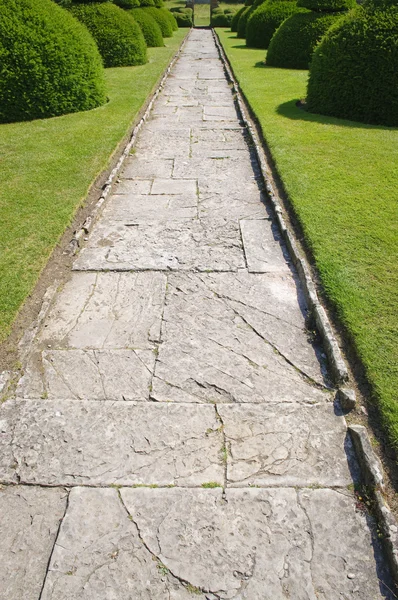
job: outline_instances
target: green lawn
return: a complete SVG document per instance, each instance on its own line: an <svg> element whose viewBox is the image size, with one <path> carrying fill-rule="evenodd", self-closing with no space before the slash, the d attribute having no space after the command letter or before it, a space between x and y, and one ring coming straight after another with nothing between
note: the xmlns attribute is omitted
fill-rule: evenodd
<svg viewBox="0 0 398 600"><path fill-rule="evenodd" d="M95 110L49 119L20 123L0 125L0 341L4 340L20 307L34 286L53 249L84 199L90 186L100 172L106 168L119 143L127 133L139 111L186 34L188 30L182 29L165 41L167 47L149 49L149 63L143 66L106 69L109 103Z"/></svg>
<svg viewBox="0 0 398 600"><path fill-rule="evenodd" d="M308 245L313 255L324 289L361 360L392 444L398 449L398 221L398 129L372 126L307 113L295 106L297 99L305 97L307 72L264 67L264 50L247 49L228 29L217 29L218 33L241 86L259 121L294 211L301 224Z"/></svg>
<svg viewBox="0 0 398 600"><path fill-rule="evenodd" d="M194 9L194 25L197 27L210 26L210 3L206 4L195 4Z"/></svg>

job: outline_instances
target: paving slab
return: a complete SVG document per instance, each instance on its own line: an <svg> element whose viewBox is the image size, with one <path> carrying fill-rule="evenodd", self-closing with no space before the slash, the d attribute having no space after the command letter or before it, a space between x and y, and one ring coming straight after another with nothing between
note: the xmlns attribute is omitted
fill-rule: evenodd
<svg viewBox="0 0 398 600"><path fill-rule="evenodd" d="M152 485L171 485L198 486L208 481L223 482L224 470L220 425L213 406L153 404L126 402L110 402L13 400L0 407L0 481L47 485Z"/></svg>
<svg viewBox="0 0 398 600"><path fill-rule="evenodd" d="M108 218L114 220L121 221L126 225L142 222L155 221L161 222L178 221L188 219L192 220L198 216L198 199L196 194L166 195L167 194L157 195L151 194L145 195L127 194L119 195L115 194L105 208L103 214L104 219Z"/></svg>
<svg viewBox="0 0 398 600"><path fill-rule="evenodd" d="M138 226L127 226L116 221L103 219L97 225L91 235L88 243L81 251L74 265L74 270L159 270L163 271L176 270L205 271L235 271L240 268L244 268L245 264L238 222L230 222L210 220L205 223L198 220L161 223L138 224Z"/></svg>
<svg viewBox="0 0 398 600"><path fill-rule="evenodd" d="M356 510L354 497L347 491L341 492L330 490L296 490L291 488L228 490L223 501L222 490L169 490L121 489L121 495L129 512L136 523L145 545L174 575L202 593L203 598L251 600L283 600L290 598L297 600L338 600L342 598L377 599L384 597L378 577L384 577L380 550L369 529L366 515Z"/></svg>
<svg viewBox="0 0 398 600"><path fill-rule="evenodd" d="M155 363L155 348L146 350L142 349L78 350L42 350L38 349L32 355L17 386L16 393L18 397L47 400L62 399L89 400L148 401L151 389L153 372Z"/></svg>
<svg viewBox="0 0 398 600"><path fill-rule="evenodd" d="M254 273L286 273L291 271L291 261L286 247L279 232L276 224L266 219L241 220L240 225L244 249L249 272Z"/></svg>
<svg viewBox="0 0 398 600"><path fill-rule="evenodd" d="M142 178L144 179L153 178L157 176L166 178L171 177L173 171L174 159L156 157L152 157L152 160L147 157L128 156L124 162L120 177L123 178Z"/></svg>
<svg viewBox="0 0 398 600"><path fill-rule="evenodd" d="M56 489L21 486L0 486L0 600L39 600L41 591L46 574L48 564L58 531L59 525L66 509L67 497L67 492L61 488Z"/></svg>
<svg viewBox="0 0 398 600"><path fill-rule="evenodd" d="M153 349L153 342L159 341L164 299L166 288L166 278L163 274L154 272L136 273L112 273L73 273L71 278L57 296L39 335L40 342L47 348L103 349L116 348Z"/></svg>
<svg viewBox="0 0 398 600"><path fill-rule="evenodd" d="M114 489L88 489L76 488L71 491L68 511L62 524L59 536L51 560L42 595L41 600L192 600L192 594L182 586L180 582L171 576L143 545L137 528L119 499L118 492Z"/></svg>
<svg viewBox="0 0 398 600"><path fill-rule="evenodd" d="M297 305L297 289L293 277L267 282L267 276L251 275L243 272L236 274L204 274L199 277L191 274L170 275L162 331L162 342L156 364L151 396L158 401L250 403L288 402L311 403L331 400L331 394L323 386L322 365L317 357L316 349L311 346L304 328L304 318ZM259 309L255 308L257 292L262 296ZM260 308L268 303L268 310L263 313Z"/></svg>
<svg viewBox="0 0 398 600"><path fill-rule="evenodd" d="M227 449L229 456L227 462L227 480L229 485L241 487L245 485L264 486L312 486L344 487L351 484L353 475L358 479L358 469L355 459L355 455L342 414L336 414L333 405L301 406L283 403L270 405L219 405L218 411L223 423Z"/></svg>

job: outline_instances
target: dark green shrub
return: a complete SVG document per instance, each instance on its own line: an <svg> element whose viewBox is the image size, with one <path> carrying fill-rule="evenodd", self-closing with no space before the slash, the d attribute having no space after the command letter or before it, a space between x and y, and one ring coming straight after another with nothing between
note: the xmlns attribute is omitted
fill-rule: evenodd
<svg viewBox="0 0 398 600"><path fill-rule="evenodd" d="M164 6L164 4L163 0L154 0L154 3L155 7L159 8L163 8Z"/></svg>
<svg viewBox="0 0 398 600"><path fill-rule="evenodd" d="M233 16L233 14L224 12L216 12L216 14L213 10L211 17L211 25L214 27L230 27L232 22Z"/></svg>
<svg viewBox="0 0 398 600"><path fill-rule="evenodd" d="M22 121L55 116L94 108L106 102L104 75L102 61L95 43L85 27L79 23L66 11L50 0L0 0L0 122Z"/></svg>
<svg viewBox="0 0 398 600"><path fill-rule="evenodd" d="M373 124L379 124L398 127L398 6L386 6L384 10L376 7L365 8L361 7L350 13L329 30L315 51L311 64L307 98L308 111Z"/></svg>
<svg viewBox="0 0 398 600"><path fill-rule="evenodd" d="M326 32L345 13L320 13L311 11L307 12L296 13L284 21L276 31L273 36L269 45L266 60L266 64L271 66L278 67L296 69L308 69L315 47Z"/></svg>
<svg viewBox="0 0 398 600"><path fill-rule="evenodd" d="M155 3L154 0L140 0L140 7L155 7Z"/></svg>
<svg viewBox="0 0 398 600"><path fill-rule="evenodd" d="M110 3L92 3L88 4L77 4L71 7L72 14L88 28L96 42L104 62L105 67L114 67L144 64L147 60L145 39L138 24L134 20L129 13Z"/></svg>
<svg viewBox="0 0 398 600"><path fill-rule="evenodd" d="M253 6L249 6L245 8L245 9L242 13L239 19L237 29L237 37L240 38L245 38L246 36L246 28L247 22L251 14L254 12L255 8Z"/></svg>
<svg viewBox="0 0 398 600"><path fill-rule="evenodd" d="M58 4L62 7L64 8L68 8L71 6L72 2L72 0L54 0L54 2Z"/></svg>
<svg viewBox="0 0 398 600"><path fill-rule="evenodd" d="M121 8L125 9L129 9L136 8L140 6L140 0L113 0L114 4L115 4Z"/></svg>
<svg viewBox="0 0 398 600"><path fill-rule="evenodd" d="M339 12L348 10L356 6L355 0L298 0L297 5L317 12Z"/></svg>
<svg viewBox="0 0 398 600"><path fill-rule="evenodd" d="M169 10L165 8L161 8L162 13L163 13L168 20L171 26L173 31L177 31L178 29L178 25L176 20L173 14Z"/></svg>
<svg viewBox="0 0 398 600"><path fill-rule="evenodd" d="M133 17L140 27L145 39L146 43L148 47L160 47L164 46L161 30L158 24L151 15L147 13L144 9L139 8L135 8L130 11L130 13Z"/></svg>
<svg viewBox="0 0 398 600"><path fill-rule="evenodd" d="M193 27L193 10L189 8L180 8L176 7L169 9L172 13L176 20L178 27Z"/></svg>
<svg viewBox="0 0 398 600"><path fill-rule="evenodd" d="M153 7L145 7L144 10L146 11L153 17L160 27L162 34L163 38L171 37L173 33L173 28L168 17L166 13L167 11L171 15L170 11L166 9L161 9Z"/></svg>
<svg viewBox="0 0 398 600"><path fill-rule="evenodd" d="M268 0L255 9L251 15L247 23L246 34L246 44L250 47L267 49L273 35L276 30L286 18L297 12L301 11L293 1L274 1Z"/></svg>
<svg viewBox="0 0 398 600"><path fill-rule="evenodd" d="M243 7L238 10L235 14L232 20L231 25L231 31L233 32L237 32L239 19L246 8L244 5Z"/></svg>

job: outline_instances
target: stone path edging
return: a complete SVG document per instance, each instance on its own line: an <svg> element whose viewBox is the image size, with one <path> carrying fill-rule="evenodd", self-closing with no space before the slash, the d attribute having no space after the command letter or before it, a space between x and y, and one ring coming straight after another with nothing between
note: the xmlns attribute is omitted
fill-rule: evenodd
<svg viewBox="0 0 398 600"><path fill-rule="evenodd" d="M283 216L283 211L274 187L268 175L272 170L263 147L263 143L249 115L250 109L245 100L244 96L234 75L233 69L214 29L213 36L228 78L233 85L233 89L236 95L236 101L242 120L248 131L253 143L261 174L263 178L268 197L273 207L280 230L292 257L305 293L307 302L313 315L319 333L320 333L333 375L339 391L354 392L345 386L349 378L348 370L326 312L321 304L306 260L301 256L293 234L289 229ZM382 466L372 447L366 428L358 425L353 425L348 427L356 452L365 484L369 489L375 504L375 509L382 532L384 549L394 578L398 584L398 523L384 498L383 493L385 487Z"/></svg>

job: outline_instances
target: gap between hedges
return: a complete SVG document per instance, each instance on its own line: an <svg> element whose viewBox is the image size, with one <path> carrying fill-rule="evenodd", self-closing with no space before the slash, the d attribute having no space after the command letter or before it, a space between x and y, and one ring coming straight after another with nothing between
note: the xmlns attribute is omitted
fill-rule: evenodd
<svg viewBox="0 0 398 600"><path fill-rule="evenodd" d="M31 292L54 249L86 198L97 177L109 166L121 143L127 136L147 99L157 86L163 73L189 30L178 30L172 38L167 38L165 47L148 49L149 62L141 66L106 69L105 71L109 103L91 111L70 114L55 118L0 125L0 343L6 339L18 312Z"/></svg>

